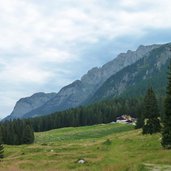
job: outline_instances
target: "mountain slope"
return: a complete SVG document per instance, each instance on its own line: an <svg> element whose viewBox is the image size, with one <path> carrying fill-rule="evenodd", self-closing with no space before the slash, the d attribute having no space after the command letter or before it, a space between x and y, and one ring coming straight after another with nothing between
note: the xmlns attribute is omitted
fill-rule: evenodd
<svg viewBox="0 0 171 171"><path fill-rule="evenodd" d="M156 48L160 47L160 45L156 45L144 46L141 45L136 51L132 51L128 50L127 53L122 53L115 58L115 59L104 65L100 68L96 68L98 67L92 69L79 80L78 80L67 86L61 89L57 95L51 100L47 102L47 103L36 109L26 114L25 117L33 117L35 116L49 114L58 111L64 110L70 108L76 107L84 103L84 101L90 97L91 97L98 88L112 75L119 71L125 67L134 63L145 55L146 55L152 50Z"/></svg>
<svg viewBox="0 0 171 171"><path fill-rule="evenodd" d="M101 86L89 100L90 103L109 98L119 96L134 96L143 95L146 90L147 86L153 86L157 93L164 94L165 90L167 73L167 69L171 56L171 44L167 44L153 50L143 58L138 61L132 65L129 66L124 68L124 69L113 75Z"/></svg>
<svg viewBox="0 0 171 171"><path fill-rule="evenodd" d="M25 114L41 106L45 103L51 99L55 97L56 93L46 93L48 94L41 92L40 93L36 93L29 97L23 98L18 101L15 106L12 112L9 116L5 118L5 120L18 118L22 118Z"/></svg>
<svg viewBox="0 0 171 171"><path fill-rule="evenodd" d="M21 104L23 103L17 103L14 108L13 112L6 119L20 118L25 117L34 117L40 115L44 115L52 113L57 111L61 111L70 108L76 107L83 104L90 97L95 93L98 89L109 77L118 72L124 68L130 65L131 65L140 59L144 57L144 55L148 55L152 50L157 48L161 46L162 45L156 45L142 46L142 45L138 47L136 51L132 51L128 50L126 53L122 53L118 55L115 59L102 66L101 68L97 68L97 67L90 70L79 80L75 81L69 85L62 88L57 94L53 94L53 97L44 98L40 103L37 103L38 100L33 98L33 99L30 106L28 103Z"/></svg>

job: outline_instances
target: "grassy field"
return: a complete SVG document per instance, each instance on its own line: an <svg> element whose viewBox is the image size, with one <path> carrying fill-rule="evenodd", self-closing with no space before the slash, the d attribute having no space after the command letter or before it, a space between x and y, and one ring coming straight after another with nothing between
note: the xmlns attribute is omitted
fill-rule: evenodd
<svg viewBox="0 0 171 171"><path fill-rule="evenodd" d="M49 132L35 133L35 143L31 145L11 146L5 145L5 158L0 163L0 171L15 171L22 170L45 171L53 171L57 170L64 171L70 170L83 171L102 171L100 170L109 171L145 171L149 170L160 171L160 170L167 171L171 171L171 150L163 150L160 145L160 134L142 136L141 130L134 130L132 125L112 124L101 124L101 125L73 128L66 128L48 131ZM83 164L78 163L81 158L86 162Z"/></svg>

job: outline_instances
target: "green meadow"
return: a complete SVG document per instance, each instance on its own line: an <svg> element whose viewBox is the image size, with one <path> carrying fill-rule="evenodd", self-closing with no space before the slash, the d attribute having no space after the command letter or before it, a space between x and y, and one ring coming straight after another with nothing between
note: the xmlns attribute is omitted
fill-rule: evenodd
<svg viewBox="0 0 171 171"><path fill-rule="evenodd" d="M41 171L65 171L69 170L84 171L145 171L151 170L158 171L171 171L171 150L165 150L160 146L161 134L147 135L142 135L140 130L135 130L132 125L118 124L100 124L100 125L80 127L73 128L73 127L58 129L45 132L35 133L35 143L31 145L27 145L13 146L5 145L5 158L0 163L0 171L18 171L22 170ZM84 161L84 163L79 163L80 159Z"/></svg>

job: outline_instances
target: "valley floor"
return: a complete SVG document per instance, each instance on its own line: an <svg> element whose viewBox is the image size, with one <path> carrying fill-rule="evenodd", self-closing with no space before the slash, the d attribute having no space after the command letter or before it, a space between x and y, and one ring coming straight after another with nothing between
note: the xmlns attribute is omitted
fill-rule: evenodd
<svg viewBox="0 0 171 171"><path fill-rule="evenodd" d="M86 171L97 171L145 171L149 170L160 171L171 171L171 150L164 150L160 145L160 134L150 135L142 135L140 130L134 130L133 126L130 125L116 124L105 124L74 128L64 128L35 134L36 139L33 145L9 146L5 145L5 158L0 163L0 171L18 171L22 170L43 171L65 171L69 170ZM78 163L81 159L84 163Z"/></svg>

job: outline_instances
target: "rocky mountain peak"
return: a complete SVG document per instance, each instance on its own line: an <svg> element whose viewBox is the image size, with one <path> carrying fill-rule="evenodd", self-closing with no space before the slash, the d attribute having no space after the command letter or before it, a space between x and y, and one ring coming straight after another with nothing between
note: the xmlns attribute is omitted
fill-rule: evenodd
<svg viewBox="0 0 171 171"><path fill-rule="evenodd" d="M29 97L22 98L18 101L17 102L10 116L11 116L12 119L16 118L20 118L24 116L24 114L25 114L37 108L38 107L39 107L44 104L48 101L54 97L55 97L56 93L47 93L39 92L37 93L36 93Z"/></svg>
<svg viewBox="0 0 171 171"><path fill-rule="evenodd" d="M162 45L157 45L153 44L155 45L149 45L147 46L141 45L134 51L129 50L125 53L121 53L115 58L111 61L102 66L103 67L97 68L98 67L93 68L86 73L81 79L81 80L85 85L90 84L95 87L98 86L98 87L103 84L104 81L112 75L125 67L132 64L143 57L145 55L146 55L152 50L161 46Z"/></svg>
<svg viewBox="0 0 171 171"><path fill-rule="evenodd" d="M45 97L42 93L37 93L27 99L27 98L22 99L18 102L17 103L11 115L13 118L17 117L21 117L27 115L27 117L37 116L40 114L50 114L50 113L74 107L76 107L82 104L89 99L106 80L110 77L124 68L134 63L145 56L154 49L159 47L162 45L151 45L147 46L141 45L134 51L129 50L125 53L121 53L115 58L111 61L105 64L101 67L95 67L90 70L84 75L82 76L81 80L77 80L70 84L64 87L56 94L50 95L49 97L46 93Z"/></svg>

